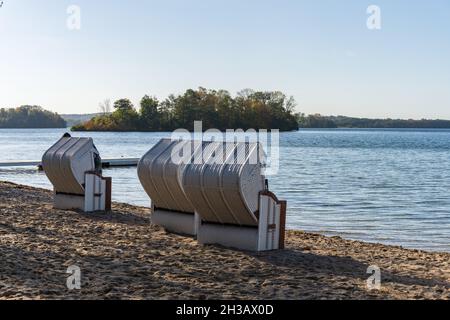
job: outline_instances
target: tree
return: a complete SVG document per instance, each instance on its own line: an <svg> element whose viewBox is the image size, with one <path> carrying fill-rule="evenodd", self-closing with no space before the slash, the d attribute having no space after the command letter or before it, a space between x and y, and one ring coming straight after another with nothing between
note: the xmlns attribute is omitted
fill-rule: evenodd
<svg viewBox="0 0 450 320"><path fill-rule="evenodd" d="M104 114L108 114L111 113L111 100L109 99L105 99L103 102L99 103L99 108L100 112Z"/></svg>
<svg viewBox="0 0 450 320"><path fill-rule="evenodd" d="M119 99L114 104L115 111L111 115L110 121L113 125L114 129L118 131L131 131L139 129L139 115L135 109L133 105L129 99Z"/></svg>
<svg viewBox="0 0 450 320"><path fill-rule="evenodd" d="M158 111L159 103L158 99L154 97L150 97L146 95L141 99L140 106L140 113L142 121L143 127L146 130L158 130L160 126L160 119Z"/></svg>
<svg viewBox="0 0 450 320"><path fill-rule="evenodd" d="M171 95L162 102L161 102L159 107L158 110L160 122L160 130L165 131L165 130L169 131L176 126L174 118L174 107L176 99L175 95L171 94Z"/></svg>
<svg viewBox="0 0 450 320"><path fill-rule="evenodd" d="M128 111L134 110L134 107L132 103L129 99L121 99L114 102L114 108L117 112L117 110Z"/></svg>

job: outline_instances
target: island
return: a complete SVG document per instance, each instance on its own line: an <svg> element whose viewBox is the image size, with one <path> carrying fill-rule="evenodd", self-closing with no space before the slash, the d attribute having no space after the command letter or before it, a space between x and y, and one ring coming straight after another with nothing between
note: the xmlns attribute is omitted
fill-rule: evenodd
<svg viewBox="0 0 450 320"><path fill-rule="evenodd" d="M96 116L86 122L73 126L72 131L171 131L181 128L194 131L194 121L201 120L205 130L213 128L223 131L229 129L270 129L278 129L282 131L293 131L299 129L299 115L294 112L296 105L294 98L277 91L265 92L246 89L233 96L226 90L213 90L200 88L196 90L190 89L179 95L172 95L160 102L156 97L145 95L140 101L139 111L136 109L129 99L121 99L114 102L114 112Z"/></svg>
<svg viewBox="0 0 450 320"><path fill-rule="evenodd" d="M0 128L9 128L7 129L16 128L66 128L67 126L66 122L59 114L45 110L39 106L32 106L26 105L21 107L8 109L2 108L0 110Z"/></svg>

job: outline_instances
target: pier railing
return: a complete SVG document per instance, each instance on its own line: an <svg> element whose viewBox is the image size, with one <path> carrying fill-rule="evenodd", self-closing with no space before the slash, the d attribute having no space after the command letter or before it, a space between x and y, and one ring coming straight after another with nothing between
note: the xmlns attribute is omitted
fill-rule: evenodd
<svg viewBox="0 0 450 320"><path fill-rule="evenodd" d="M115 158L111 159L102 159L102 168L121 167L137 167L138 161L139 163L139 158ZM37 160L22 160L18 161L8 161L0 162L0 167L35 167L42 171L41 161Z"/></svg>

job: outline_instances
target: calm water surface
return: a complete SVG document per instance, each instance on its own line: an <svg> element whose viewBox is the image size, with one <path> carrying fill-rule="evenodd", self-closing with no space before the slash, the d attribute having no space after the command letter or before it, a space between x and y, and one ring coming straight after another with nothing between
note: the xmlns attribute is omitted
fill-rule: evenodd
<svg viewBox="0 0 450 320"><path fill-rule="evenodd" d="M399 245L406 247L450 252L450 130L307 130L281 134L280 173L270 179L270 186L280 198L288 200L288 227L331 235L338 235L344 238ZM37 160L66 131L57 129L43 130L10 130L0 130L0 162L11 160ZM76 133L75 136L92 136L103 158L140 157L162 137L169 137L170 133ZM139 183L135 168L105 170L105 175L113 177L113 200L144 206L149 206L149 200ZM51 185L43 174L32 168L0 168L0 179L50 189Z"/></svg>

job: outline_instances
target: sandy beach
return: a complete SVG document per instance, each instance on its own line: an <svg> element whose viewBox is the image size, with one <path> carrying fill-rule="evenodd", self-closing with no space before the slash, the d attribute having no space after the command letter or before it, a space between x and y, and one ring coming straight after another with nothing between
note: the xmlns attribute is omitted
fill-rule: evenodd
<svg viewBox="0 0 450 320"><path fill-rule="evenodd" d="M433 253L396 247L345 240L338 237L328 237L296 231L288 231L285 251L258 253L242 252L219 247L198 245L193 239L167 233L162 229L151 224L151 213L149 209L118 203L113 203L113 212L106 214L83 214L78 212L55 210L52 205L52 193L48 191L0 181L0 299L450 299L450 253ZM77 265L82 270L81 290L68 290L66 286L67 267ZM371 291L367 286L367 268L376 264L381 270L381 289Z"/></svg>

